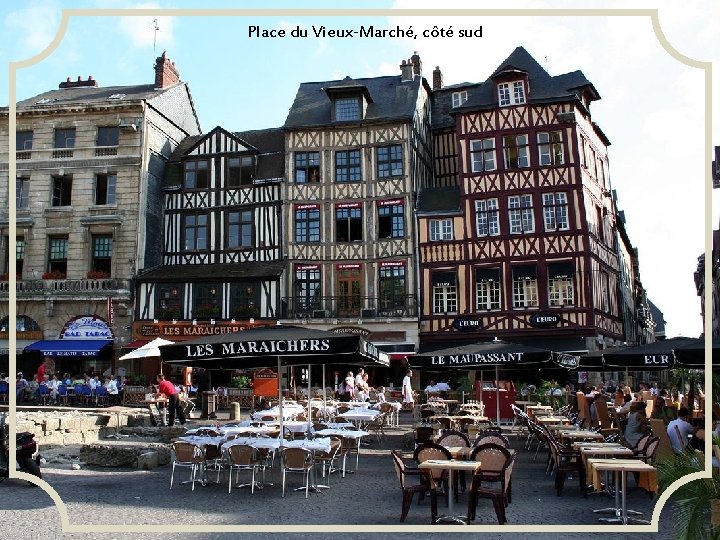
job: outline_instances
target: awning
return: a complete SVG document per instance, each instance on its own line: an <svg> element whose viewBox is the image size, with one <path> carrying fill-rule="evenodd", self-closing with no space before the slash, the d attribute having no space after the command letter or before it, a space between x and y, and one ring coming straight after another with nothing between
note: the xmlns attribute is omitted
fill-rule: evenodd
<svg viewBox="0 0 720 540"><path fill-rule="evenodd" d="M31 340L16 340L16 353L22 353L25 347L26 347L34 342ZM10 353L9 346L9 340L3 338L0 342L0 354L5 355Z"/></svg>
<svg viewBox="0 0 720 540"><path fill-rule="evenodd" d="M139 339L141 340L136 340L131 342L126 345L122 346L121 349L123 351L129 351L134 350L143 346L150 342L152 340L146 339Z"/></svg>
<svg viewBox="0 0 720 540"><path fill-rule="evenodd" d="M25 348L25 352L34 351L38 351L44 356L58 357L69 356L95 356L104 348L112 345L113 340L96 340L74 339L60 339L56 340L43 340L33 343Z"/></svg>

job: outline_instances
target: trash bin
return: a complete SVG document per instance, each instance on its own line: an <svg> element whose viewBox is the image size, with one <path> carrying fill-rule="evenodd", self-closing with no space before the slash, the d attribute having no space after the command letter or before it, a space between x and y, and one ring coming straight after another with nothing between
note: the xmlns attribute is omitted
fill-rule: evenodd
<svg viewBox="0 0 720 540"><path fill-rule="evenodd" d="M202 411L201 418L216 418L216 393L212 391L202 391Z"/></svg>

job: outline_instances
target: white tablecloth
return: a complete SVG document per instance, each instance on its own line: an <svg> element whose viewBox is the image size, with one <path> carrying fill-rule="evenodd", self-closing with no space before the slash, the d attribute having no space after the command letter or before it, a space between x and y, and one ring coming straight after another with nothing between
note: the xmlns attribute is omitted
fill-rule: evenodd
<svg viewBox="0 0 720 540"><path fill-rule="evenodd" d="M369 435L369 432L361 430L343 429L328 429L330 428L321 430L315 432L316 435L329 436L333 435L356 439L364 436Z"/></svg>

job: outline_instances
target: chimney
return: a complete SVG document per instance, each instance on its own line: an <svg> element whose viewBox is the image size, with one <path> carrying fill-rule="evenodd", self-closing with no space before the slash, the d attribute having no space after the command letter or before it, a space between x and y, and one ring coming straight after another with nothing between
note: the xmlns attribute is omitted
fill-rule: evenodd
<svg viewBox="0 0 720 540"><path fill-rule="evenodd" d="M443 85L443 79L441 71L438 65L433 71L433 78L432 89L437 90L442 89Z"/></svg>
<svg viewBox="0 0 720 540"><path fill-rule="evenodd" d="M161 57L156 58L155 68L155 88L157 89L166 88L180 81L179 74L175 66L175 63L170 61L167 57L165 50Z"/></svg>
<svg viewBox="0 0 720 540"><path fill-rule="evenodd" d="M90 75L87 80L83 80L81 76L78 76L77 81L71 81L71 77L67 77L66 81L60 83L58 87L61 89L65 88L86 87L97 87L98 85L97 81L93 79L93 75Z"/></svg>
<svg viewBox="0 0 720 540"><path fill-rule="evenodd" d="M409 81L413 81L413 67L410 61L403 60L400 66L401 72L401 82Z"/></svg>
<svg viewBox="0 0 720 540"><path fill-rule="evenodd" d="M422 64L420 58L416 50L413 55L411 57L411 62L413 67L413 71L414 75L422 75Z"/></svg>

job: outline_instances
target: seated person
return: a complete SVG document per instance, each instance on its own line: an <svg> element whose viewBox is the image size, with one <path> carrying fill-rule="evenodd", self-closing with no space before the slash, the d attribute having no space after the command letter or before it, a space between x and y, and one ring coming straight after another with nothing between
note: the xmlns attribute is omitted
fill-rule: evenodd
<svg viewBox="0 0 720 540"><path fill-rule="evenodd" d="M648 429L647 427L648 421L645 412L647 404L641 401L639 402L634 402L631 407L624 433L624 437L629 448L635 448L642 437L646 434Z"/></svg>
<svg viewBox="0 0 720 540"><path fill-rule="evenodd" d="M436 393L440 392L434 380L430 380L429 384L428 385L425 389L426 394L427 393Z"/></svg>
<svg viewBox="0 0 720 540"><path fill-rule="evenodd" d="M678 412L678 417L667 425L667 433L675 453L682 453L689 442L689 437L695 433L696 429L689 421L691 412L686 407L682 407Z"/></svg>
<svg viewBox="0 0 720 540"><path fill-rule="evenodd" d="M382 403L386 402L385 393L385 389L382 385L376 389L377 403Z"/></svg>

